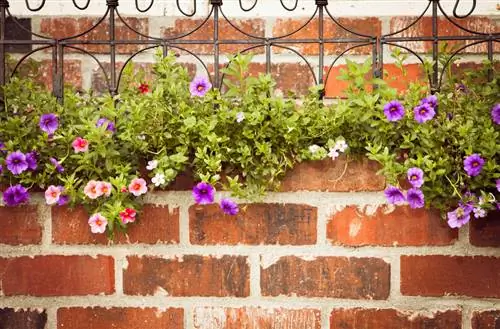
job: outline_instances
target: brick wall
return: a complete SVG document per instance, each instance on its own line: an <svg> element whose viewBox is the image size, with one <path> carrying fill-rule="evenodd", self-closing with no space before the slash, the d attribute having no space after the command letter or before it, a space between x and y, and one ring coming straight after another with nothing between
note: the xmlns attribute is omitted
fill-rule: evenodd
<svg viewBox="0 0 500 329"><path fill-rule="evenodd" d="M386 205L382 190L386 183L376 175L377 166L369 161L350 162L344 175L345 158L333 163L329 160L302 164L287 175L281 192L269 194L263 202L244 205L237 217L225 216L212 205L198 206L193 203L188 183L177 186L177 191L158 192L149 196L141 221L111 245L102 235L91 235L85 211L45 206L42 195L35 197L31 204L22 208L0 208L0 296L0 329L176 329L180 328L215 329L265 328L316 329L425 329L497 329L500 322L500 219L474 220L471 226L460 231L449 229L435 212Z"/></svg>

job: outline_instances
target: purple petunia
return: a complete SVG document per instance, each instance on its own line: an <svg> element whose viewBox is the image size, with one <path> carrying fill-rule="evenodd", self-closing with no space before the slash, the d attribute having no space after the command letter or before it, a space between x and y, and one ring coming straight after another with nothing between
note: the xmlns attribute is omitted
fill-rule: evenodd
<svg viewBox="0 0 500 329"><path fill-rule="evenodd" d="M464 165L464 169L469 176L475 176L479 175L485 162L481 157L479 154L472 154L464 159L463 163Z"/></svg>
<svg viewBox="0 0 500 329"><path fill-rule="evenodd" d="M6 160L7 167L14 175L18 175L27 170L28 168L28 163L26 160L26 155L19 151L17 151L8 154Z"/></svg>
<svg viewBox="0 0 500 329"><path fill-rule="evenodd" d="M101 118L97 121L96 126L96 127L100 127L106 124L107 125L106 128L107 131L115 132L116 130L115 123L110 120L106 118Z"/></svg>
<svg viewBox="0 0 500 329"><path fill-rule="evenodd" d="M472 209L472 207L465 206L463 205L458 205L460 206L453 211L447 213L448 223L448 225L452 228L457 228L461 227L470 221L470 216Z"/></svg>
<svg viewBox="0 0 500 329"><path fill-rule="evenodd" d="M56 170L60 173L64 172L64 167L60 164L58 160L52 157L50 159L51 164L54 165Z"/></svg>
<svg viewBox="0 0 500 329"><path fill-rule="evenodd" d="M416 188L412 188L407 191L407 200L410 207L411 208L415 209L416 208L420 208L424 207L425 203L424 195L422 191Z"/></svg>
<svg viewBox="0 0 500 329"><path fill-rule="evenodd" d="M39 124L40 129L50 135L54 134L54 133L57 129L59 125L58 117L54 114L52 113L48 113L50 114L43 114L40 119Z"/></svg>
<svg viewBox="0 0 500 329"><path fill-rule="evenodd" d="M212 85L209 80L205 77L204 77L198 76L200 77L195 77L190 84L190 92L192 96L195 96L202 97L211 89Z"/></svg>
<svg viewBox="0 0 500 329"><path fill-rule="evenodd" d="M419 105L414 108L414 116L416 121L420 123L423 123L427 121L432 119L435 115L436 113L434 107L432 107L430 103L424 103L420 105Z"/></svg>
<svg viewBox="0 0 500 329"><path fill-rule="evenodd" d="M220 207L223 211L226 214L235 216L239 211L238 204L227 198L223 198L220 203Z"/></svg>
<svg viewBox="0 0 500 329"><path fill-rule="evenodd" d="M500 125L500 103L498 103L494 105L491 110L491 114L492 120L495 124Z"/></svg>
<svg viewBox="0 0 500 329"><path fill-rule="evenodd" d="M389 185L385 191L384 192L385 195L389 204L397 204L406 201L405 197L402 191L398 188L394 186Z"/></svg>
<svg viewBox="0 0 500 329"><path fill-rule="evenodd" d="M498 192L500 192L500 179L497 179L496 182L496 187Z"/></svg>
<svg viewBox="0 0 500 329"><path fill-rule="evenodd" d="M29 194L26 188L19 184L16 185L12 186L11 186L4 191L3 196L3 200L6 205L9 206L14 207L12 206L17 206L26 202L29 200Z"/></svg>
<svg viewBox="0 0 500 329"><path fill-rule="evenodd" d="M7 152L7 149L5 143L1 142L0 143L0 152L5 153Z"/></svg>
<svg viewBox="0 0 500 329"><path fill-rule="evenodd" d="M427 104L429 104L432 108L436 109L436 108L438 104L438 99L436 95L431 95L429 96L424 98L420 101L420 105Z"/></svg>
<svg viewBox="0 0 500 329"><path fill-rule="evenodd" d="M396 100L393 100L386 104L385 103L383 110L385 115L388 120L392 122L401 120L403 118L405 114L405 110L403 106L400 102Z"/></svg>
<svg viewBox="0 0 500 329"><path fill-rule="evenodd" d="M213 202L214 200L215 193L215 189L209 184L205 182L200 182L193 188L192 193L194 199L197 204L208 204Z"/></svg>
<svg viewBox="0 0 500 329"><path fill-rule="evenodd" d="M37 159L38 155L36 151L31 151L33 152L30 152L25 155L26 157L26 161L28 165L28 169L33 171L37 169Z"/></svg>
<svg viewBox="0 0 500 329"><path fill-rule="evenodd" d="M423 177L424 173L423 172L420 168L415 167L408 169L407 176L408 180L410 184L414 187L418 188L422 186L424 181Z"/></svg>

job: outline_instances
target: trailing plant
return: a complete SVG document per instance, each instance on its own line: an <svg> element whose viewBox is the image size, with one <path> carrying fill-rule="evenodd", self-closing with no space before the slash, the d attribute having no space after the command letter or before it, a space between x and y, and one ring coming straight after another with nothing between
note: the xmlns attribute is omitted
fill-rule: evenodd
<svg viewBox="0 0 500 329"><path fill-rule="evenodd" d="M190 78L186 69L176 64L173 54L163 57L159 52L153 78L146 79L145 72L137 72L131 65L126 68L119 96L78 93L70 88L66 89L64 105L60 105L42 86L27 78L13 78L5 88L5 108L0 114L0 143L4 205L15 206L28 202L30 192L41 188L49 205L84 205L90 213L89 224L93 233L107 232L111 238L136 219L145 195L152 190L166 188L181 173L191 170L197 182L193 189L195 203L205 204L215 202L215 189L226 189L240 199L257 200L269 190L276 190L286 171L299 162L307 160L336 159L343 151L357 157L368 152L368 157L383 164L381 172L391 185L386 191L389 203L408 202L411 207L436 207L449 214L450 226L459 226L472 212L477 218L495 206L494 194L499 190L498 145L499 106L495 104L499 89L497 80L478 84L474 82L482 78L481 72L466 74L460 82L464 87L455 88L456 81L450 77L439 94L430 96L424 84L414 83L401 95L381 80L366 81L365 77L371 67L369 62L361 65L348 62L348 69L342 78L351 82L346 99L327 107L317 97L321 87L314 87L300 102L275 95L275 82L267 75L247 76L251 55L235 56L224 71L224 93L211 87L210 81L203 77ZM230 198L220 200L221 211L230 215L238 214L238 205ZM409 188L405 196L400 186ZM375 90L366 87L373 84L379 87ZM407 175L409 183L401 182Z"/></svg>

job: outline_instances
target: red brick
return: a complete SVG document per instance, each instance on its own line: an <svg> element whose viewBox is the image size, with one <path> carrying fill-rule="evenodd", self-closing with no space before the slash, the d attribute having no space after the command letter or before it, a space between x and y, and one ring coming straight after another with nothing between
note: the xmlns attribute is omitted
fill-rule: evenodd
<svg viewBox="0 0 500 329"><path fill-rule="evenodd" d="M166 206L160 206L146 205L139 215L137 222L128 226L128 230L126 234L118 233L114 243L145 243L149 244L162 243L179 243L179 209L175 208L171 210ZM64 207L52 207L52 238L54 243L59 244L108 244L109 241L105 234L95 234L91 233L88 223L89 214L82 207L71 209Z"/></svg>
<svg viewBox="0 0 500 329"><path fill-rule="evenodd" d="M64 85L68 85L78 89L82 89L82 77L81 60L71 60L65 59L63 63L63 77ZM48 90L52 90L53 86L53 82L52 75L54 70L54 66L51 60L44 60L39 64L41 64L37 73L39 82L45 85Z"/></svg>
<svg viewBox="0 0 500 329"><path fill-rule="evenodd" d="M406 206L398 207L391 211L387 206L379 206L374 213L359 209L355 206L350 206L332 215L327 225L327 236L334 245L361 246L370 245L395 246L451 245L458 237L458 230L453 230L440 218L439 213L421 209L412 209Z"/></svg>
<svg viewBox="0 0 500 329"><path fill-rule="evenodd" d="M203 23L203 19L182 18L176 20L173 27L164 27L162 30L163 37L170 38L185 34L196 29ZM262 19L244 19L238 20L232 19L231 23L246 33L260 37L264 37L265 21ZM219 20L219 41L228 40L259 40L250 38L237 30L225 20ZM206 23L201 26L197 31L187 36L182 38L182 40L213 40L214 34L214 23L213 19L209 19ZM196 45L178 45L197 54L208 54L212 55L214 51L213 45L205 44L200 44ZM225 54L232 55L252 46L251 44L222 44L220 47L220 52ZM254 53L263 53L263 46L250 51Z"/></svg>
<svg viewBox="0 0 500 329"><path fill-rule="evenodd" d="M253 245L264 244L297 245L307 245L316 244L317 208L299 204L240 204L240 211L236 216L226 215L222 212L218 204L204 206L194 205L189 208L190 226L190 240L192 244L226 244L230 245L243 244Z"/></svg>
<svg viewBox="0 0 500 329"><path fill-rule="evenodd" d="M473 313L472 318L472 329L496 329L500 328L500 310L494 310L490 311L479 312L479 311Z"/></svg>
<svg viewBox="0 0 500 329"><path fill-rule="evenodd" d="M331 314L330 323L330 329L403 329L423 329L427 328L438 329L462 329L461 311L456 310L439 311L431 312L426 310L422 312L414 311L407 311L391 309L367 309L355 308L353 309L334 309Z"/></svg>
<svg viewBox="0 0 500 329"><path fill-rule="evenodd" d="M0 329L44 329L47 321L47 315L45 311L32 310L26 309L16 310L12 308L0 308Z"/></svg>
<svg viewBox="0 0 500 329"><path fill-rule="evenodd" d="M97 307L91 308L86 308L75 307L71 308L62 308L58 309L57 316L58 329L106 329L110 328L117 329L162 329L166 328L171 329L183 329L183 309L171 308L161 310L156 308L120 308L116 307L110 308Z"/></svg>
<svg viewBox="0 0 500 329"><path fill-rule="evenodd" d="M4 207L0 207L0 221L2 224L2 228L0 231L0 244L17 245L34 244L38 244L41 242L42 232L42 228L38 218L37 210L37 206L24 206L22 207L14 207L8 208Z"/></svg>
<svg viewBox="0 0 500 329"><path fill-rule="evenodd" d="M485 33L498 33L500 30L500 25L493 19L489 17L479 16L472 16L466 19L455 20L456 23L470 30ZM394 36L395 37L428 37L432 36L432 17L424 17L409 29ZM438 36L470 36L471 34L458 28L444 17L438 18ZM397 43L414 51L422 53L432 50L432 42L411 41ZM417 17L393 17L390 22L391 33L398 31L414 22ZM465 53L487 53L487 43L482 43L477 45L471 46L462 51ZM462 46L471 44L475 41L446 41L450 50L453 46L457 49ZM497 45L494 47L495 51L500 50ZM444 43L445 41L439 42Z"/></svg>
<svg viewBox="0 0 500 329"><path fill-rule="evenodd" d="M168 296L189 296L244 297L249 295L249 268L246 257L240 256L225 256L219 257L213 256L186 255L169 259L154 257L144 257L132 256L128 257L128 266L123 272L124 292L129 295L143 295L168 294Z"/></svg>
<svg viewBox="0 0 500 329"><path fill-rule="evenodd" d="M292 169L287 172L282 182L281 191L290 192L303 190L314 191L342 192L357 191L379 191L385 188L385 178L376 174L380 167L378 163L369 160L365 158L358 160L349 159L343 155L334 161L327 159L319 161L311 161L299 163Z"/></svg>
<svg viewBox="0 0 500 329"><path fill-rule="evenodd" d="M500 258L479 256L471 257L433 255L431 256L401 256L401 292L403 295L420 296L441 296L456 295L476 297L485 297L500 298Z"/></svg>
<svg viewBox="0 0 500 329"><path fill-rule="evenodd" d="M297 19L293 18L283 19L277 19L273 29L273 36L282 36L297 31L286 39L315 39L319 38L318 29L319 19L314 19L304 27L300 28L307 22L307 19ZM361 34L373 36L381 36L381 23L379 19L375 17L365 17L363 18L339 18L338 22L348 29ZM365 38L346 31L330 19L325 19L324 24L324 38L341 38L345 39L350 38ZM310 55L315 55L319 54L319 47L318 43L301 43L296 44L287 44L288 47L298 50L301 54ZM352 43L325 43L325 54L330 55L337 55L348 48L358 44ZM370 54L372 50L371 46L355 48L347 53L349 54ZM283 52L283 48L274 47L273 51L278 53Z"/></svg>
<svg viewBox="0 0 500 329"><path fill-rule="evenodd" d="M276 309L250 308L198 307L194 309L194 329L239 329L243 328L248 329L274 328L287 329L321 329L321 315L320 310L314 309L286 309L280 308Z"/></svg>
<svg viewBox="0 0 500 329"><path fill-rule="evenodd" d="M59 17L55 18L43 18L40 23L40 33L58 39L66 38L77 35L88 30L98 22L100 18L84 17L77 18L73 17ZM103 20L95 29L74 40L83 41L109 40L109 24L108 20ZM119 19L115 20L115 40L144 40L145 38L132 31ZM140 32L147 35L149 30L147 18L141 18L129 17L124 19L128 25ZM81 48L93 53L110 53L110 45L73 45L76 47ZM146 46L129 44L130 45L120 45L116 47L117 53L132 53L144 48ZM81 52L70 48L65 48L65 52L75 52L79 53Z"/></svg>
<svg viewBox="0 0 500 329"><path fill-rule="evenodd" d="M469 229L470 243L475 246L484 247L500 247L500 211L493 211L495 212L490 212L486 218L481 218L472 220L469 225Z"/></svg>
<svg viewBox="0 0 500 329"><path fill-rule="evenodd" d="M373 258L322 257L316 257L310 260L306 260L293 256L286 256L281 258L273 264L267 267L261 267L261 288L263 296L275 296L284 295L289 296L346 298L359 299L385 299L389 296L390 281L389 283L390 266L381 259Z"/></svg>
<svg viewBox="0 0 500 329"><path fill-rule="evenodd" d="M106 294L114 293L114 261L112 257L106 256L68 256L50 255L44 256L9 258L0 258L0 281L1 293L6 296L22 295L39 296L72 296Z"/></svg>

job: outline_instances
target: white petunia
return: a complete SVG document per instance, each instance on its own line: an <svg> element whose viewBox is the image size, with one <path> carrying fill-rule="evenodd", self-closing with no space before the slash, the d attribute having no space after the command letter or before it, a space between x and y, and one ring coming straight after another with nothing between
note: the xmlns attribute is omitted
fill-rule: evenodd
<svg viewBox="0 0 500 329"><path fill-rule="evenodd" d="M341 152L343 152L347 149L348 145L347 144L344 140L339 140L341 141L337 141L334 147L336 149Z"/></svg>
<svg viewBox="0 0 500 329"><path fill-rule="evenodd" d="M340 155L336 148L331 148L329 151L328 156L334 160Z"/></svg>
<svg viewBox="0 0 500 329"><path fill-rule="evenodd" d="M321 147L315 144L309 146L309 150L312 154L316 153L320 148L321 150Z"/></svg>
<svg viewBox="0 0 500 329"><path fill-rule="evenodd" d="M241 122L245 119L245 114L242 112L238 112L236 115L236 122L240 123Z"/></svg>
<svg viewBox="0 0 500 329"><path fill-rule="evenodd" d="M147 167L146 165L146 169L150 171L156 168L157 168L158 164L158 161L156 160L151 160L153 161L149 161Z"/></svg>
<svg viewBox="0 0 500 329"><path fill-rule="evenodd" d="M158 187L159 186L163 184L165 184L165 175L160 173L157 173L151 180L154 185Z"/></svg>

